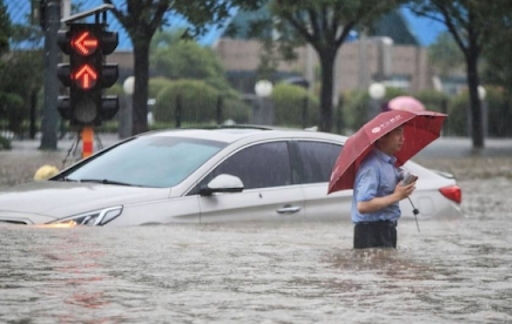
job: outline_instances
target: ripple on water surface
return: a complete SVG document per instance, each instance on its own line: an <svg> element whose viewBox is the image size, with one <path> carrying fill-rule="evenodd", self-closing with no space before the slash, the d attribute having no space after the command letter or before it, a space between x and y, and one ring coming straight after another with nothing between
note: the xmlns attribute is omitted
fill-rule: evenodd
<svg viewBox="0 0 512 324"><path fill-rule="evenodd" d="M404 220L399 225L399 249L352 251L352 227L351 223L301 223L150 226L124 229L90 228L64 230L9 227L0 227L0 272L0 321L125 322L251 322L286 323L339 322L369 323L377 321L428 323L436 322L497 323L512 321L512 284L511 280L512 252L506 238L512 234L508 227L495 227L501 221L496 216L488 223L470 217L462 220L440 221L420 221L421 233L417 232L415 222Z"/></svg>

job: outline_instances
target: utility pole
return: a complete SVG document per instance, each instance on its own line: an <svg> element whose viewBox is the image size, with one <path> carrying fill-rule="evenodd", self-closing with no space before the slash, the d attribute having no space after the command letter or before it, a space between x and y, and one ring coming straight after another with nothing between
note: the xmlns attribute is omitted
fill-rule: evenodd
<svg viewBox="0 0 512 324"><path fill-rule="evenodd" d="M57 39L57 34L60 27L60 0L43 0L44 16L40 18L44 19L43 27L45 36L44 47L44 95L43 114L41 124L42 134L41 143L39 148L43 150L57 150L57 137L58 123L57 100L59 89L59 85L57 81L58 50Z"/></svg>

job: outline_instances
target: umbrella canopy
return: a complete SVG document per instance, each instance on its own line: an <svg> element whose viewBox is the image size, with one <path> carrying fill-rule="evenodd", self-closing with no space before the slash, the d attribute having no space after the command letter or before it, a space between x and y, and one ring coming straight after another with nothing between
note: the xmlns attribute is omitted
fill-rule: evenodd
<svg viewBox="0 0 512 324"><path fill-rule="evenodd" d="M426 109L425 107L420 101L413 97L409 96L399 96L390 100L387 105L390 110L402 110L415 112L420 111L425 111Z"/></svg>
<svg viewBox="0 0 512 324"><path fill-rule="evenodd" d="M395 154L397 167L402 165L430 143L440 136L441 129L444 121L447 115L430 111L421 111L415 112L400 110L391 110L386 112L381 113L367 123L347 140L333 168L331 175L328 191L330 193L341 190L353 188L356 173L362 161L371 150L374 143L386 134L403 125L404 131L405 142L400 151Z"/></svg>

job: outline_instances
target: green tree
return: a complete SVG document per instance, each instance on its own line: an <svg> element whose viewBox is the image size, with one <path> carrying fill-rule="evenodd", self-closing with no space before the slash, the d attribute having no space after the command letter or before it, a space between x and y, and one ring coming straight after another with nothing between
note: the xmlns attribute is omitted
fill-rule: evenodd
<svg viewBox="0 0 512 324"><path fill-rule="evenodd" d="M482 70L484 73L482 77L487 83L503 86L510 93L512 93L512 62L510 58L512 55L512 44L510 41L512 38L512 3L502 8L504 15L508 19L495 20L488 22L493 24L497 33L493 33L493 37L487 40L487 45L484 50L483 54L484 58L484 66Z"/></svg>
<svg viewBox="0 0 512 324"><path fill-rule="evenodd" d="M369 26L376 18L393 9L404 1L398 0L379 1L357 0L318 0L314 1L302 0L273 0L270 7L273 17L274 26L281 40L295 44L300 40L309 44L315 49L320 60L321 74L320 107L321 111L320 130L325 131L331 131L333 116L333 74L337 52L347 38L350 31L359 26Z"/></svg>
<svg viewBox="0 0 512 324"><path fill-rule="evenodd" d="M27 120L31 112L35 117L38 93L41 88L42 82L42 77L41 73L34 73L34 71L42 71L42 50L35 50L33 51L19 51L13 52L7 57L3 73L11 77L5 78L0 78L0 91L9 94L8 98L13 100L7 100L3 110L9 122L9 129L15 133L22 134L22 122Z"/></svg>
<svg viewBox="0 0 512 324"><path fill-rule="evenodd" d="M496 21L510 21L511 17L506 14L511 11L505 9L511 6L509 0L478 1L474 0L413 0L410 7L419 15L432 18L441 22L446 26L465 58L469 98L471 114L472 143L474 148L480 148L484 147L483 123L481 102L478 96L478 87L480 83L480 76L478 68L480 58L490 40L501 32L496 27Z"/></svg>
<svg viewBox="0 0 512 324"><path fill-rule="evenodd" d="M43 71L43 62L42 43L43 37L40 28L34 26L15 24L10 27L10 42L11 46L9 54L4 56L5 65L1 73L9 77L0 77L0 91L9 94L3 102L4 104L3 112L9 122L9 126L10 130L20 135L22 131L22 122L28 119L30 112L35 118L36 112L38 94L42 86L42 73L34 73L34 71ZM22 49L23 46L31 48L31 50Z"/></svg>
<svg viewBox="0 0 512 324"><path fill-rule="evenodd" d="M7 13L7 9L3 1L4 0L0 0L0 80L4 80L8 78L5 68L6 67L4 55L9 51L9 40L11 33L11 23L9 17ZM7 109L10 106L15 102L19 102L19 97L8 93L0 84L0 122L8 116Z"/></svg>
<svg viewBox="0 0 512 324"><path fill-rule="evenodd" d="M3 58L5 53L9 52L9 39L11 35L11 24L10 19L7 13L7 9L3 1L4 0L0 0L0 76L4 76L2 69L4 65ZM1 88L0 91L1 93Z"/></svg>
<svg viewBox="0 0 512 324"><path fill-rule="evenodd" d="M213 51L209 48L202 47L196 41L180 39L177 33L162 32L155 35L151 48L150 61L151 67L158 75L172 80L185 79L203 80L214 87L223 92L233 92L225 76L225 72L221 63Z"/></svg>
<svg viewBox="0 0 512 324"><path fill-rule="evenodd" d="M156 100L156 104L154 108L154 117L157 122L165 122L169 123L175 121L176 117L176 108L179 102L182 108L181 115L182 122L207 122L215 120L215 104L219 94L216 89L208 85L204 81L198 80L181 80L173 82L167 87L161 90L158 94Z"/></svg>
<svg viewBox="0 0 512 324"><path fill-rule="evenodd" d="M9 50L9 39L11 32L11 24L10 19L7 13L7 9L5 5L3 0L0 0L0 57Z"/></svg>
<svg viewBox="0 0 512 324"><path fill-rule="evenodd" d="M184 35L188 37L194 37L204 33L209 24L221 24L230 14L230 9L235 6L248 7L255 7L260 5L261 0L228 0L224 1L212 0L138 0L126 0L122 6L116 7L113 11L114 16L119 20L131 38L134 50L134 72L135 80L133 110L133 122L132 133L137 134L147 130L147 117L148 108L147 104L148 92L149 60L149 53L151 41L156 31L168 22L165 19L165 14L169 12L175 13L184 17L190 22L191 26ZM113 4L111 0L104 0L104 3Z"/></svg>

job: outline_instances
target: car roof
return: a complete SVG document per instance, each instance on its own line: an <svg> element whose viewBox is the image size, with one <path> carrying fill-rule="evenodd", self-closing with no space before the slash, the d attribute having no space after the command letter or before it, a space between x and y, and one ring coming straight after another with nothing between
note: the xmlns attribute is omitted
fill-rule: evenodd
<svg viewBox="0 0 512 324"><path fill-rule="evenodd" d="M308 138L320 139L339 142L346 140L345 136L329 133L317 131L313 129L299 129L280 127L253 125L221 125L217 126L192 128L184 128L163 130L153 131L141 134L138 136L165 136L182 137L204 139L208 139L228 143L232 143L244 139L256 139L279 138L289 137Z"/></svg>

